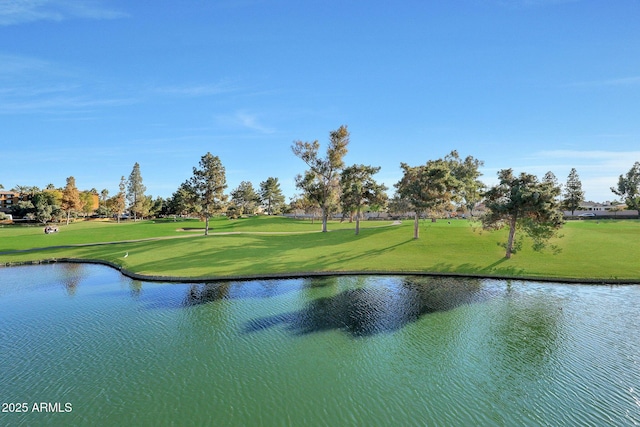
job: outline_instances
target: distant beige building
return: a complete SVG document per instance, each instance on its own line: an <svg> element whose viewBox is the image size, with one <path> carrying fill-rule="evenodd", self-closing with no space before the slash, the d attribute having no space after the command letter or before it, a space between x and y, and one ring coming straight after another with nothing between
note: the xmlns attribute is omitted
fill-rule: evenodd
<svg viewBox="0 0 640 427"><path fill-rule="evenodd" d="M0 190L0 211L6 213L10 212L11 208L24 198L18 193L11 191Z"/></svg>
<svg viewBox="0 0 640 427"><path fill-rule="evenodd" d="M627 207L625 203L611 204L610 202L600 203L593 202L587 201L589 202L584 202L580 205L578 209L584 211L609 211L613 209L622 210L626 210Z"/></svg>

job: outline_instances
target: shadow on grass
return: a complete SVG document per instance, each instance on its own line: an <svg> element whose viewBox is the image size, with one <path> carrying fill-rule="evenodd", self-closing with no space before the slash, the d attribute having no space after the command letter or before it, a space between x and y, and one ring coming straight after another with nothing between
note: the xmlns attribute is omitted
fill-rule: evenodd
<svg viewBox="0 0 640 427"><path fill-rule="evenodd" d="M491 270L498 266L507 261L507 259L506 258L502 258L497 261L481 269L481 271L486 271Z"/></svg>
<svg viewBox="0 0 640 427"><path fill-rule="evenodd" d="M382 248L375 248L367 250L354 249L353 243L366 247L366 238L384 233L388 229L367 230L359 236L348 236L343 233L316 233L304 235L271 236L253 235L200 236L192 239L170 240L139 245L131 244L127 263L135 272L156 272L161 276L164 271L176 276L209 276L258 275L262 273L291 273L339 269L348 261L362 257L379 255L385 252L391 251L407 242ZM168 256L144 260L144 251L155 252L153 245L158 245Z"/></svg>
<svg viewBox="0 0 640 427"><path fill-rule="evenodd" d="M363 337L396 331L430 313L450 310L463 304L467 304L487 299L490 295L483 291L480 279L431 278L410 276L405 278L398 278L384 285L368 286L344 290L333 296L320 298L312 300L301 310L251 320L244 326L244 334L256 333L270 328L281 327L295 335L300 335L333 330L339 330L355 338Z"/></svg>

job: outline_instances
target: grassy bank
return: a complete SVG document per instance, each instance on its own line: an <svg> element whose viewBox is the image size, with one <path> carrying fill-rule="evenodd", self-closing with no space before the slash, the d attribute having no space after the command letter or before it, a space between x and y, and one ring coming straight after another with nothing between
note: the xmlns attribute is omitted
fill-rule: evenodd
<svg viewBox="0 0 640 427"><path fill-rule="evenodd" d="M99 259L116 264L132 272L145 275L200 278L205 277L295 273L325 271L375 271L453 273L513 277L613 279L640 279L640 222L632 220L618 221L577 221L567 223L562 232L564 237L553 242L562 250L558 253L532 251L525 241L524 249L509 260L504 259L504 250L497 244L507 238L504 231L489 233L464 220L425 222L421 224L421 237L417 240L412 239L412 221L405 221L400 225L377 221L363 222L360 236L353 234L354 224L334 222L329 224L330 233L318 233L319 223L275 217L257 217L232 221L222 218L212 220L213 233L238 233L202 236L200 228L204 225L196 221L164 221L129 223L82 222L59 228L61 233L44 235L41 227L0 227L0 264L60 258Z"/></svg>

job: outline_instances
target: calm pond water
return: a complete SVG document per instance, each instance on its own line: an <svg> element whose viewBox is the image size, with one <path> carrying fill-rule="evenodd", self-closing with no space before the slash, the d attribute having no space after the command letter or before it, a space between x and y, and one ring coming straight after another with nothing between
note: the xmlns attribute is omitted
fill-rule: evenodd
<svg viewBox="0 0 640 427"><path fill-rule="evenodd" d="M94 265L57 264L0 269L0 398L3 404L0 425L99 425L332 426L516 426L529 425L619 426L640 424L640 285L617 287L414 277L343 277L202 284L147 283L131 280L108 268Z"/></svg>

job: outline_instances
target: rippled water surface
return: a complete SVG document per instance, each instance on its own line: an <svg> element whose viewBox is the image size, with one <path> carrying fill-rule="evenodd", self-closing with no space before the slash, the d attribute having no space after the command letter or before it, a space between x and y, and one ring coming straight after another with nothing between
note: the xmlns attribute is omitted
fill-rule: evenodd
<svg viewBox="0 0 640 427"><path fill-rule="evenodd" d="M0 269L0 398L3 403L0 425L91 425L340 426L439 425L443 426L588 425L640 425L640 285L618 287L410 277L350 277L201 284L165 284L133 281L106 267L87 265L61 264ZM19 404L27 403L27 413L16 413ZM34 411L44 402L46 412Z"/></svg>

